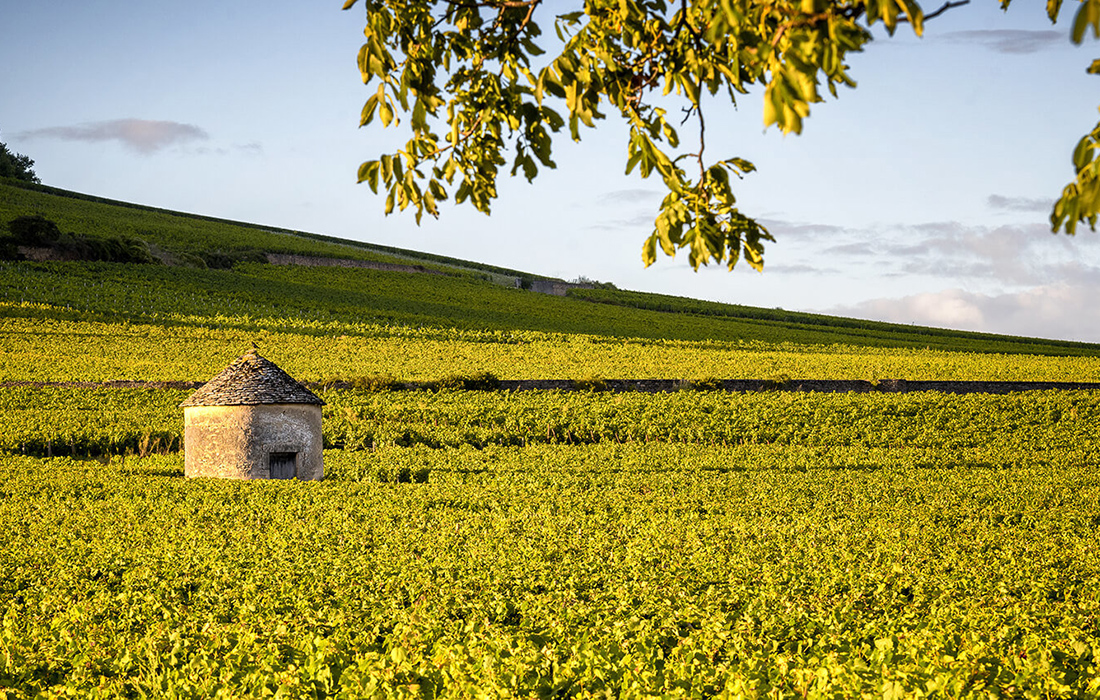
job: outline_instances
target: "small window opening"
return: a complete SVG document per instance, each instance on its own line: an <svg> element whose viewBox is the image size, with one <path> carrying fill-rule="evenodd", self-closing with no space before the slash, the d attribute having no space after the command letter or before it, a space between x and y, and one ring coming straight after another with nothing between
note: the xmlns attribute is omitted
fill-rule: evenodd
<svg viewBox="0 0 1100 700"><path fill-rule="evenodd" d="M270 478L275 479L291 479L296 478L296 469L297 453L291 452L272 452L269 456Z"/></svg>

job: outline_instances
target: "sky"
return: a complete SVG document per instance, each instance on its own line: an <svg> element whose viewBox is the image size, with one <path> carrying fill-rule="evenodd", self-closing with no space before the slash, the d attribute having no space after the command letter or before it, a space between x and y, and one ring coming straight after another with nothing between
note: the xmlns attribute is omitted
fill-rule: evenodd
<svg viewBox="0 0 1100 700"><path fill-rule="evenodd" d="M1060 23L1052 27L1040 3L1019 0L1005 13L996 0L975 0L929 21L922 39L903 26L892 39L880 31L865 52L848 56L857 86L814 106L800 136L763 128L760 90L732 104L707 101L707 154L714 158L740 156L758 166L735 187L740 210L763 221L777 240L766 247L764 272L713 265L694 273L684 252L645 268L639 255L662 197L660 182L624 175L627 131L614 115L574 143L563 134L555 145L556 170L544 170L533 183L503 175L491 217L465 207L443 206L441 218L416 225L410 213L383 216L383 199L355 181L359 162L379 156L395 137L375 127L358 128L360 109L373 90L363 85L355 62L365 22L362 7L341 11L342 0L194 0L188 3L55 0L0 3L0 142L32 158L44 184L123 201L454 256L566 279L584 277L632 289L749 305L1016 335L1100 342L1100 235L1083 226L1075 237L1050 233L1049 208L1073 175L1071 153L1078 139L1096 124L1100 77L1085 74L1099 46L1090 36L1081 47L1069 42L1069 28L1077 3L1066 3ZM551 0L552 10L580 3Z"/></svg>

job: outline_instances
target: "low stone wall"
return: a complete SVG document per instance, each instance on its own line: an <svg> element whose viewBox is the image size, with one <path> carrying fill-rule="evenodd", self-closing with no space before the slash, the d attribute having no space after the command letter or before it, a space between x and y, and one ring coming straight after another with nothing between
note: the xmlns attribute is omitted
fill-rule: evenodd
<svg viewBox="0 0 1100 700"><path fill-rule="evenodd" d="M50 247L17 246L17 251L25 260L37 262L44 262L61 261L66 262L80 260L79 256L71 251L58 251Z"/></svg>

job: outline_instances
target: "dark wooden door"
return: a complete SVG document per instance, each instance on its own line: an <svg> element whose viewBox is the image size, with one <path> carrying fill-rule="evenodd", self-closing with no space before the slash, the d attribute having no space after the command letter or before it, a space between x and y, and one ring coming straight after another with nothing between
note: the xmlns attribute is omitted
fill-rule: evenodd
<svg viewBox="0 0 1100 700"><path fill-rule="evenodd" d="M270 453L269 458L270 474L270 478L275 479L292 479L296 477L296 461L297 453L289 452L283 453Z"/></svg>

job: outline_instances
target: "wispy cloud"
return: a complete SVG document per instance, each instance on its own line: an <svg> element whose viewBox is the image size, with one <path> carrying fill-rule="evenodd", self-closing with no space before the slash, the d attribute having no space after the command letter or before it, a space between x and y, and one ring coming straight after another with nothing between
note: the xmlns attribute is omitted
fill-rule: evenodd
<svg viewBox="0 0 1100 700"><path fill-rule="evenodd" d="M594 230L609 231L643 228L652 229L662 195L658 191L640 188L632 189L627 188L603 193L597 196L596 204L616 210L616 217L591 223L586 228Z"/></svg>
<svg viewBox="0 0 1100 700"><path fill-rule="evenodd" d="M213 148L209 147L199 147L186 149L188 153L203 155L216 155L223 156L235 154L239 154L248 157L253 157L260 156L264 153L262 144L258 142L251 142L244 144L236 144L230 148L220 147Z"/></svg>
<svg viewBox="0 0 1100 700"><path fill-rule="evenodd" d="M171 121L161 121L130 118L87 123L70 126L48 127L26 131L19 134L23 138L51 138L70 141L97 142L115 141L141 154L148 155L170 146L208 140L210 135L198 126Z"/></svg>
<svg viewBox="0 0 1100 700"><path fill-rule="evenodd" d="M1100 342L1100 306L1094 303L1100 292L1100 281L1094 280L1081 284L1060 283L1033 287L1022 291L999 294L979 294L957 288L890 299L873 299L852 305L826 309L827 313L901 323L1016 335L1094 342Z"/></svg>
<svg viewBox="0 0 1100 700"><path fill-rule="evenodd" d="M1068 42L1068 33L1050 30L1020 30L999 29L995 30L978 30L950 32L943 35L942 39L955 43L977 44L998 53L1009 54L1027 54L1039 52L1060 43Z"/></svg>
<svg viewBox="0 0 1100 700"><path fill-rule="evenodd" d="M1095 272L1095 267L1082 261L1096 260L1094 239L1076 240L1066 236L1054 236L1045 224L1018 225L994 227L978 227L953 224L916 243L922 250L905 258L904 269L911 274L921 274L960 279L984 279L1001 284L1026 286L1042 284L1061 278L1083 265Z"/></svg>
<svg viewBox="0 0 1100 700"><path fill-rule="evenodd" d="M643 189L621 189L602 194L599 199L599 204L614 204L659 203L662 197L661 193L655 190Z"/></svg>
<svg viewBox="0 0 1100 700"><path fill-rule="evenodd" d="M1011 197L993 194L987 198L987 205L994 209L1017 212L1046 212L1050 210L1053 204L1051 200L1039 198Z"/></svg>
<svg viewBox="0 0 1100 700"><path fill-rule="evenodd" d="M780 239L795 237L803 238L826 237L835 237L850 230L834 225L810 223L791 222L783 220L767 218L763 218L758 221L763 225L775 236Z"/></svg>
<svg viewBox="0 0 1100 700"><path fill-rule="evenodd" d="M654 220L656 216L656 209L637 212L631 216L623 218L611 219L595 222L585 227L589 229L605 231L617 231L627 229L633 230L639 228L652 229L654 225Z"/></svg>
<svg viewBox="0 0 1100 700"><path fill-rule="evenodd" d="M838 256L843 259L878 256L881 252L874 243L866 241L858 241L856 242L846 243L828 247L823 251L825 254Z"/></svg>
<svg viewBox="0 0 1100 700"><path fill-rule="evenodd" d="M821 267L805 264L767 264L765 269L770 274L811 275L840 275L844 272L836 268L828 267Z"/></svg>
<svg viewBox="0 0 1100 700"><path fill-rule="evenodd" d="M1100 274L1095 237L1053 236L1046 224L1024 224L993 227L967 225L949 221L915 225L902 225L855 229L832 236L815 250L821 260L835 264L874 265L874 277L918 276L946 280L967 280L971 283L1023 286L1043 284L1053 279L1064 279L1080 267L1084 274Z"/></svg>

